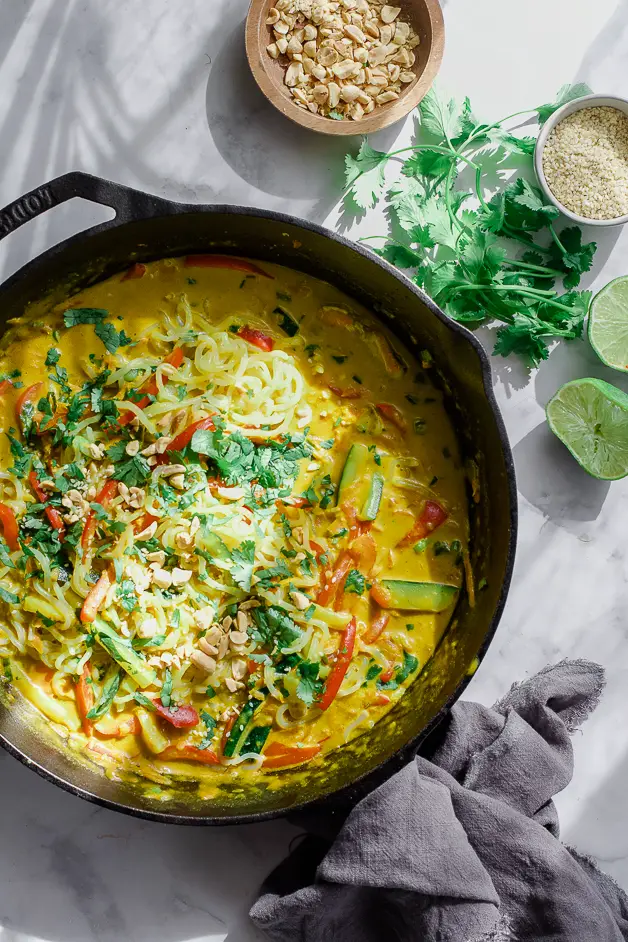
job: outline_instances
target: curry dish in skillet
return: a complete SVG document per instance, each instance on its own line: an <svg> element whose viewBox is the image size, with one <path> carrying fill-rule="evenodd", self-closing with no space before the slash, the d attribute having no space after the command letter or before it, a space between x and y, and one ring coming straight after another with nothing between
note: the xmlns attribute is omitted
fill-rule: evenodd
<svg viewBox="0 0 628 942"><path fill-rule="evenodd" d="M34 705L71 748L97 761L110 776L131 775L159 786L181 777L209 784L221 777L263 776L298 767L368 731L402 696L432 655L452 615L468 566L468 517L464 467L427 351L418 364L367 311L326 283L279 266L208 254L136 265L56 306L41 304L11 322L0 349L0 660L4 681Z"/></svg>

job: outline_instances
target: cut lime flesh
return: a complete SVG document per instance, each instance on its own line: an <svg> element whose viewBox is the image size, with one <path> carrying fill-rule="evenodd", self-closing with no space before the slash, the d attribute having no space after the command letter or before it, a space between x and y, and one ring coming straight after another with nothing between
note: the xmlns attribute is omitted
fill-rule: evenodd
<svg viewBox="0 0 628 942"><path fill-rule="evenodd" d="M585 378L569 382L562 386L546 406L546 413L550 428L565 445L584 469L594 477L605 480L614 480L625 477L628 473L628 395L619 389L601 380L593 378Z"/></svg>
<svg viewBox="0 0 628 942"><path fill-rule="evenodd" d="M622 276L613 280L600 291L592 301L589 314L588 333L591 345L596 353L605 364L614 369L628 372L628 276Z"/></svg>

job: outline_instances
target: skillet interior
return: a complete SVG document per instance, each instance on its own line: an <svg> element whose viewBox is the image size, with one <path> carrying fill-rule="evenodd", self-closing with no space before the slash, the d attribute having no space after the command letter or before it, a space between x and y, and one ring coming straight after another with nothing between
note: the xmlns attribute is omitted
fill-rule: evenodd
<svg viewBox="0 0 628 942"><path fill-rule="evenodd" d="M472 555L476 577L488 581L473 610L463 596L451 626L435 655L394 710L369 733L325 758L320 764L312 763L297 778L290 772L276 774L277 787L271 791L230 789L222 799L205 805L183 788L170 800L157 803L135 787L106 779L101 771L60 751L43 724L35 721L29 707L0 705L0 740L14 754L48 778L86 798L127 812L180 823L224 824L275 816L314 801L340 806L381 781L403 764L463 689L473 669L486 650L499 620L511 575L516 534L516 503L512 460L505 432L491 391L489 363L473 336L444 317L434 304L391 267L355 245L320 228L277 214L231 207L182 206L137 194L137 215L149 214L153 217L100 226L57 246L25 267L0 288L1 323L22 313L27 304L49 294L54 301L127 267L132 262L205 251L220 251L279 263L329 281L376 312L412 350L429 349L440 370L464 453L478 462L481 482L480 499L471 516ZM121 190L128 199L118 217L133 219L133 191Z"/></svg>

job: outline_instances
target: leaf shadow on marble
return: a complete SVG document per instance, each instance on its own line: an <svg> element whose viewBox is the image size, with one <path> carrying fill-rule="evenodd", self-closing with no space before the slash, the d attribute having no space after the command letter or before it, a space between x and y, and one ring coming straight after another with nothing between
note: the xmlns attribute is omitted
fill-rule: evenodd
<svg viewBox="0 0 628 942"><path fill-rule="evenodd" d="M600 514L610 486L610 482L600 481L589 476L578 464L565 447L553 434L546 423L542 422L520 440L513 449L519 492L546 517L555 524L579 536L583 534L583 524L596 520Z"/></svg>
<svg viewBox="0 0 628 942"><path fill-rule="evenodd" d="M287 854L290 840L298 832L285 822L219 828L179 827L144 821L96 807L49 784L0 749L0 938L33 938L54 942L187 942L192 939L229 939L233 942L258 942L262 938L248 921L248 911L264 877Z"/></svg>
<svg viewBox="0 0 628 942"><path fill-rule="evenodd" d="M628 886L628 832L624 824L628 818L628 755L624 755L597 789L579 804L579 816L561 832L561 841L593 856L601 869L608 874L622 887ZM616 715L620 725L624 726L625 704L616 704ZM594 767L589 769L590 776L597 775ZM608 728L599 734L608 736Z"/></svg>
<svg viewBox="0 0 628 942"><path fill-rule="evenodd" d="M590 44L572 81L584 81L596 91L622 94L626 95L625 77L628 72L628 6L624 0L619 0L616 10Z"/></svg>
<svg viewBox="0 0 628 942"><path fill-rule="evenodd" d="M63 173L88 165L91 172L124 182L168 197L211 202L214 192L208 184L167 179L150 165L151 152L178 111L204 86L207 64L204 48L191 55L168 94L153 108L139 115L132 112L112 68L115 35L111 24L95 4L85 4L78 0L67 0L63 4L50 0L47 6L42 2L30 54L21 67L20 94L13 98L0 125L0 154L6 161L19 154L22 164L20 178L25 192ZM112 216L110 211L85 201L72 200L23 226L2 243L2 273L7 276L34 254ZM7 51L23 25L31 5L22 0L15 4L0 4L0 49ZM43 106L37 111L37 123L25 139L25 104L43 95Z"/></svg>
<svg viewBox="0 0 628 942"><path fill-rule="evenodd" d="M215 145L223 158L242 179L267 193L290 199L317 200L308 211L307 218L321 222L341 197L343 189L344 155L354 148L354 141L315 133L293 123L269 103L253 79L245 54L243 22L237 22L228 33L222 33L220 47L213 57L207 88L206 105L209 130ZM392 130L388 140L399 132Z"/></svg>

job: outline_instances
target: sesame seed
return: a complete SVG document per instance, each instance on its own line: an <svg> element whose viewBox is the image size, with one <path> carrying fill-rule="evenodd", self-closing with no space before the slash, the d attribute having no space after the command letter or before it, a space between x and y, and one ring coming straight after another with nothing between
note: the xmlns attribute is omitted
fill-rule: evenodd
<svg viewBox="0 0 628 942"><path fill-rule="evenodd" d="M595 107L578 110L563 120L549 134L543 153L543 171L549 188L556 198L570 211L589 219L613 219L628 214L628 116L614 107Z"/></svg>

